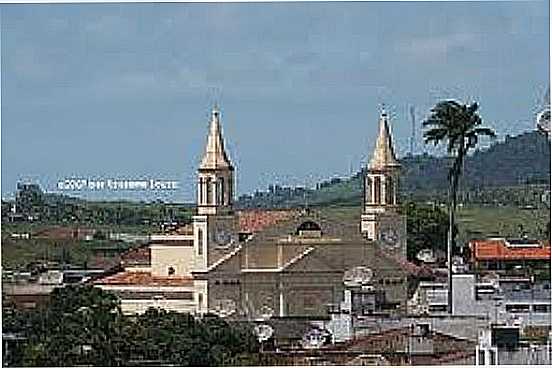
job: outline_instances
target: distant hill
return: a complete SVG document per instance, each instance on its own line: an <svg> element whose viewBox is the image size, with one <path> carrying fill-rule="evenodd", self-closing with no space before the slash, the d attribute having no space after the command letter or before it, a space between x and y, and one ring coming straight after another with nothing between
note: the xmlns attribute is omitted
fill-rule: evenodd
<svg viewBox="0 0 552 368"><path fill-rule="evenodd" d="M478 150L469 157L466 162L462 185L466 188L509 186L523 184L528 182L538 184L550 183L550 143L546 137L536 132L528 132L515 137L507 136L504 141L496 143L486 150ZM438 189L446 189L446 181L449 164L447 158L437 158L427 155L423 156L407 157L400 160L403 165L403 191L412 192L427 189L433 190Z"/></svg>
<svg viewBox="0 0 552 368"><path fill-rule="evenodd" d="M474 152L467 160L461 186L465 190L482 190L489 188L517 186L521 184L550 184L550 165L551 161L550 143L545 136L537 132L528 132L514 137L507 136L504 141L497 142L487 149ZM347 204L359 204L362 196L362 171L349 178L341 179L336 178L317 184L316 189L282 187L275 185L271 185L268 192L257 192L252 195L241 196L238 200L238 207L293 207L305 205ZM445 157L437 157L425 155L407 156L400 159L402 166L401 195L426 195L447 190L447 176L450 160Z"/></svg>

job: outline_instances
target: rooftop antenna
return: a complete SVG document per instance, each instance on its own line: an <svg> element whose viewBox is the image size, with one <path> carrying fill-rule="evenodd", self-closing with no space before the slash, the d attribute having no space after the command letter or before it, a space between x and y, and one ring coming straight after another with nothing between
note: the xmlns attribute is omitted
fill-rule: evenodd
<svg viewBox="0 0 552 368"><path fill-rule="evenodd" d="M411 119L412 128L410 140L410 156L414 156L415 144L415 128L416 130L415 123L415 106L411 105L409 110Z"/></svg>

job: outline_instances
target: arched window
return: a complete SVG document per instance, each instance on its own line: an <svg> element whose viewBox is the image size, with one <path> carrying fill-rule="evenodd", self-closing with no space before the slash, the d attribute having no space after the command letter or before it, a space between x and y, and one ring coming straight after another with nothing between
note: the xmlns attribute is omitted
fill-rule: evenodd
<svg viewBox="0 0 552 368"><path fill-rule="evenodd" d="M212 202L212 187L211 178L207 178L206 183L206 198L207 196L205 203L207 204L211 204Z"/></svg>
<svg viewBox="0 0 552 368"><path fill-rule="evenodd" d="M374 179L374 203L376 204L380 204L381 202L381 178L378 176L377 175Z"/></svg>
<svg viewBox="0 0 552 368"><path fill-rule="evenodd" d="M201 177L199 179L199 189L198 187L199 194L198 192L199 202L200 204L204 203L205 200L204 195L204 179L205 178Z"/></svg>
<svg viewBox="0 0 552 368"><path fill-rule="evenodd" d="M389 177L386 181L386 204L394 204L394 198L395 184L393 178Z"/></svg>
<svg viewBox="0 0 552 368"><path fill-rule="evenodd" d="M368 176L366 176L365 186L365 190L366 202L371 203L372 201L372 179Z"/></svg>
<svg viewBox="0 0 552 368"><path fill-rule="evenodd" d="M320 237L322 233L321 227L315 222L309 220L304 222L296 229L296 235L303 236L313 236Z"/></svg>
<svg viewBox="0 0 552 368"><path fill-rule="evenodd" d="M233 177L231 176L229 176L228 181L228 189L227 200L229 205L231 205L233 201Z"/></svg>
<svg viewBox="0 0 552 368"><path fill-rule="evenodd" d="M198 250L197 248L198 255L202 255L203 253L203 231L202 229L198 229L198 240L197 238Z"/></svg>
<svg viewBox="0 0 552 368"><path fill-rule="evenodd" d="M224 185L224 178L219 178L219 199L219 204L224 205L225 190Z"/></svg>

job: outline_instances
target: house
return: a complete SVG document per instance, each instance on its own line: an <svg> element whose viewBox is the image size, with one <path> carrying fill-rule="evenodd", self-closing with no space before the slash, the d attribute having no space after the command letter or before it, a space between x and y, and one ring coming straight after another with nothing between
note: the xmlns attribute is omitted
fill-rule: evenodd
<svg viewBox="0 0 552 368"><path fill-rule="evenodd" d="M488 238L490 239L475 240L469 241L469 246L471 257L471 261L473 268L479 272L493 271L502 274L518 274L527 270L537 271L546 270L550 270L551 253L550 240L536 240L524 238Z"/></svg>

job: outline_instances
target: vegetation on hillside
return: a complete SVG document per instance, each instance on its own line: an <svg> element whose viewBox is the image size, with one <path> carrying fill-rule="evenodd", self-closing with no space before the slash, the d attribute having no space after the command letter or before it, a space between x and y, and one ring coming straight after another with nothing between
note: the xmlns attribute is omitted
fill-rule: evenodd
<svg viewBox="0 0 552 368"><path fill-rule="evenodd" d="M120 226L142 226L157 225L167 222L188 222L191 218L191 206L182 204L170 204L159 202L150 203L125 201L89 201L64 195L43 192L37 184L23 184L18 186L18 191L15 201L2 201L2 219L7 222L37 222L55 224L115 225Z"/></svg>
<svg viewBox="0 0 552 368"><path fill-rule="evenodd" d="M550 185L550 143L546 137L536 132L529 132L513 137L507 136L503 142L496 142L487 149L479 149L466 158L464 175L459 184L459 199L474 203L492 203L496 198L496 194L506 187L511 198L504 200L504 204L512 205L512 199L519 205L527 205L534 200L534 196L527 200L523 194L528 186L540 196ZM237 205L241 207L266 208L304 206L306 202L310 205L357 205L362 199L362 178L364 173L361 171L349 178L340 179L336 178L319 183L316 189L279 187L273 184L268 192L259 191L250 196L246 195L239 198ZM401 158L401 183L400 188L402 197L420 200L445 200L447 192L447 172L451 159L423 154Z"/></svg>

